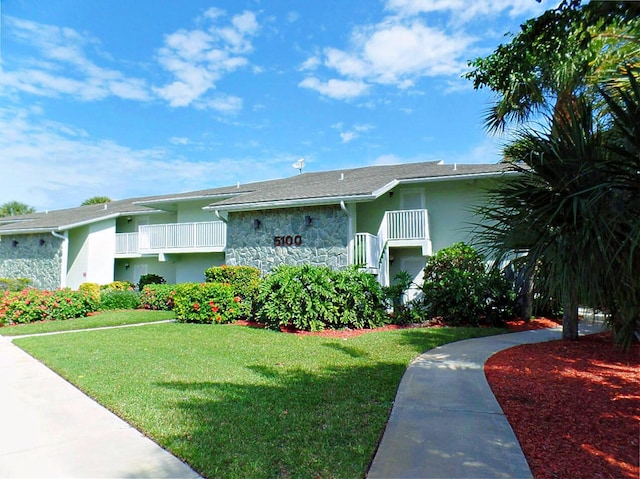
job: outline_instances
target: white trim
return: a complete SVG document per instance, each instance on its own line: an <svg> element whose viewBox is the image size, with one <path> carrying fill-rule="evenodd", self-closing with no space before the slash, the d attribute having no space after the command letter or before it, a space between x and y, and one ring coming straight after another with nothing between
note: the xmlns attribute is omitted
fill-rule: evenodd
<svg viewBox="0 0 640 479"><path fill-rule="evenodd" d="M67 284L67 269L69 244L68 235L68 231L64 231L64 234L60 234L54 231L49 232L55 237L62 240L62 253L60 273L60 287L65 288Z"/></svg>
<svg viewBox="0 0 640 479"><path fill-rule="evenodd" d="M366 195L356 195L344 197L325 197L290 200L281 200L266 202L261 202L247 203L235 205L217 205L215 204L203 207L204 210L233 211L249 211L275 209L290 207L315 205L319 206L330 205L338 205L342 202L350 201L351 202L358 202L371 201L376 198L367 193Z"/></svg>

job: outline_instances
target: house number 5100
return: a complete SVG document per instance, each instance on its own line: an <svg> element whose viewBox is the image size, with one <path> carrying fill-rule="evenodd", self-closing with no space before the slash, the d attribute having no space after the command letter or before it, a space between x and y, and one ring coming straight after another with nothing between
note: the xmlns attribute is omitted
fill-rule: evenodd
<svg viewBox="0 0 640 479"><path fill-rule="evenodd" d="M297 246L301 246L302 242L302 236L298 235L293 236L290 235L286 236L274 236L274 247Z"/></svg>

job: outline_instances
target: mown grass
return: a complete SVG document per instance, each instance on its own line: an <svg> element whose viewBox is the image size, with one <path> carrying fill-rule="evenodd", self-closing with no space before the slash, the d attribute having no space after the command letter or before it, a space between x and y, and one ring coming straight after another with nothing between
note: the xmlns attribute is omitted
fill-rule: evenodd
<svg viewBox="0 0 640 479"><path fill-rule="evenodd" d="M60 321L46 321L0 327L0 335L7 336L16 336L64 331L91 329L101 327L116 326L151 322L167 320L175 318L175 314L170 311L130 310L124 311L107 311L101 312L97 315Z"/></svg>
<svg viewBox="0 0 640 479"><path fill-rule="evenodd" d="M233 325L205 325L167 323L135 328L101 330L90 333L22 338L13 341L191 465L199 473L208 478L361 478L365 473L386 423L399 382L410 360L420 353L441 344L471 337L495 334L505 330L465 328L411 329L374 332L347 339L294 335Z"/></svg>

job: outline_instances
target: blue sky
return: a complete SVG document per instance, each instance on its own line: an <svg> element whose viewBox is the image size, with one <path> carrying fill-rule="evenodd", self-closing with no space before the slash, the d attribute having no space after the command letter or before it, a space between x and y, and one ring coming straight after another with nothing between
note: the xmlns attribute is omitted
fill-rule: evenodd
<svg viewBox="0 0 640 479"><path fill-rule="evenodd" d="M439 160L449 163L496 163L502 139L488 136L481 120L491 98L487 91L473 91L471 83L461 78L470 59L489 54L527 19L538 15L552 4L533 0L87 0L1 0L0 125L0 204L17 199L41 210L78 206L83 200L100 194L115 199L194 190L289 176L298 173L291 164L304 157L305 172L393 163Z"/></svg>

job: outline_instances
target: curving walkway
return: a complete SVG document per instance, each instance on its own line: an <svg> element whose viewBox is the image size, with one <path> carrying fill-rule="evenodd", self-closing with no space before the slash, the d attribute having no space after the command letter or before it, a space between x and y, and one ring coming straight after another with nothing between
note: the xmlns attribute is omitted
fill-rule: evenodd
<svg viewBox="0 0 640 479"><path fill-rule="evenodd" d="M467 478L471 479L508 478L533 478L528 465L515 435L493 394L484 376L484 363L493 354L516 345L561 339L561 328L554 328L473 339L447 344L424 353L413 361L403 376L386 429L368 473L367 479ZM601 331L600 323L584 322L580 326L581 335Z"/></svg>

